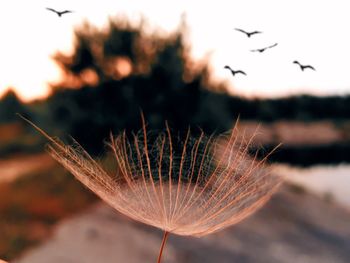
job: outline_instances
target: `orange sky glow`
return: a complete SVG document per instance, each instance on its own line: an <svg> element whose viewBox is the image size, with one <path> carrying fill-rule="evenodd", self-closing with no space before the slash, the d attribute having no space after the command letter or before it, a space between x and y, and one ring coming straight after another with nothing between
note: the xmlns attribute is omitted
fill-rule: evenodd
<svg viewBox="0 0 350 263"><path fill-rule="evenodd" d="M71 52L74 28L80 25L85 19L100 27L105 27L108 17L119 16L137 22L143 17L147 18L150 30L160 29L166 32L172 32L179 24L182 16L185 12L189 28L189 41L194 59L200 59L209 56L214 79L226 82L230 92L247 96L256 96L273 97L304 93L320 95L348 94L350 90L350 79L348 75L350 60L350 37L346 34L350 20L347 10L348 2L344 0L305 1L301 0L264 0L228 1L220 0L202 3L192 0L183 0L167 2L157 0L81 1L56 0L40 1L13 0L0 2L0 33L1 37L0 56L0 96L10 87L14 88L20 97L26 101L46 96L49 91L49 84L58 81L61 76L60 70L51 58L56 51ZM249 30L260 30L264 32L249 39L233 29L237 27ZM60 10L69 9L75 11L60 18L46 9L47 6ZM301 72L293 60L312 65L316 68L316 72L310 71ZM248 76L238 75L234 78L223 66L229 65L233 68L244 70ZM280 45L261 54L251 52L249 50L266 46L276 42ZM129 71L124 66L116 70ZM93 82L93 76L88 76Z"/></svg>

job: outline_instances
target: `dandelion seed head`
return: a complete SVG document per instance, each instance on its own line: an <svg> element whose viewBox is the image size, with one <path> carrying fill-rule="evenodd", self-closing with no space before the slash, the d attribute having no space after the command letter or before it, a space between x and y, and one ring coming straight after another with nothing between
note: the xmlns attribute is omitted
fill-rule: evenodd
<svg viewBox="0 0 350 263"><path fill-rule="evenodd" d="M214 232L237 223L251 214L259 208L266 202L281 183L281 178L272 174L266 163L266 158L258 160L257 154L251 155L249 151L253 138L247 138L235 127L229 135L213 136L206 136L203 132L196 136L192 136L190 129L182 136L172 134L168 126L165 131L155 134L147 132L145 124L143 130L128 137L125 132L116 137L111 136L109 145L117 168L112 172L108 172L96 161L74 140L72 145L66 145L59 140L50 138L51 143L48 147L50 154L73 174L79 180L106 202L120 212L136 220L179 235L203 236Z"/></svg>

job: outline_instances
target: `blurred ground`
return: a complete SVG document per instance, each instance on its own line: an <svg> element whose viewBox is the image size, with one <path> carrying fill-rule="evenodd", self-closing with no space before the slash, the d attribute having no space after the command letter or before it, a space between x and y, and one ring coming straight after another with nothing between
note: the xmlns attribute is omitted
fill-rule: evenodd
<svg viewBox="0 0 350 263"><path fill-rule="evenodd" d="M52 232L53 226L60 220L90 205L96 199L94 195L86 189L53 160L46 153L32 156L14 156L0 161L0 258L5 259L12 259L19 256L22 252L31 247L36 245L49 237Z"/></svg>
<svg viewBox="0 0 350 263"><path fill-rule="evenodd" d="M37 171L43 170L47 170L53 167L57 163L49 155L45 153L40 154L26 155L22 155L12 156L8 158L0 159L0 182L9 182L14 180L18 177Z"/></svg>
<svg viewBox="0 0 350 263"><path fill-rule="evenodd" d="M328 263L349 262L350 254L350 213L334 204L323 200L305 192L299 188L291 186L285 186L272 199L266 206L242 223L212 235L200 239L174 236L170 236L165 252L164 262L193 262L210 263L215 262L226 263L230 262L287 263ZM162 236L161 232L153 228L136 223L115 212L109 207L100 203L81 214L62 222L58 225L52 238L42 245L28 252L20 259L13 261L19 263L61 263L65 262L86 263L99 262L104 263L129 262L127 263L155 262Z"/></svg>
<svg viewBox="0 0 350 263"><path fill-rule="evenodd" d="M0 125L0 258L7 259L21 258L20 263L60 262L154 262L162 236L159 231L130 221L116 214L102 204L96 206L76 217L66 220L66 218L85 210L93 204L96 198L90 191L86 189L46 154L40 153L43 149L43 142L37 134L29 134L17 125ZM299 187L290 188L285 187L266 207L243 223L207 238L199 239L172 237L166 251L166 262L319 262L347 262L350 257L350 214L334 203L325 201L307 193ZM319 145L336 143L340 144L350 140L350 122L319 121L310 123L280 121L262 124L257 135L257 141L260 145L282 142L286 145ZM239 126L249 134L254 133L257 123L242 121Z"/></svg>

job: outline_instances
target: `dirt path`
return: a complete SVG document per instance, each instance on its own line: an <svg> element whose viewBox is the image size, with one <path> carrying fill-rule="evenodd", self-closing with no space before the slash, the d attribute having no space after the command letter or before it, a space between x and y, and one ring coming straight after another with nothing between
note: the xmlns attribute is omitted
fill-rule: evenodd
<svg viewBox="0 0 350 263"><path fill-rule="evenodd" d="M56 162L46 153L39 153L41 154L29 155L25 155L15 156L10 158L4 159L0 159L0 182L9 182L23 175L28 174L35 171L43 169L47 169L53 166Z"/></svg>
<svg viewBox="0 0 350 263"><path fill-rule="evenodd" d="M342 263L349 262L350 254L350 213L344 210L333 203L326 202L310 194L301 193L290 187L284 187L267 205L245 221L235 226L201 239L174 236L170 236L164 255L164 263L211 263L215 262L226 263L236 262L253 263L293 263L297 262L310 263ZM155 262L162 236L161 232L153 228L136 223L120 215L104 204L98 204L79 216L69 219L59 224L53 237L45 243L37 248L27 252L22 258L13 262L22 263L60 263L64 262L85 263L126 263L134 263Z"/></svg>

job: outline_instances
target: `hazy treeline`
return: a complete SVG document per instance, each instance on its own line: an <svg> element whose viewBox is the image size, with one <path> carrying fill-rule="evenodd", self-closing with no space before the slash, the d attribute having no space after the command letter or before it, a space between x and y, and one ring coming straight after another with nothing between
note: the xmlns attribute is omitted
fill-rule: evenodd
<svg viewBox="0 0 350 263"><path fill-rule="evenodd" d="M23 105L12 91L5 94L0 102L0 123L18 120L14 113L19 112L31 118L44 128L57 134L70 134L90 150L99 152L101 143L111 131L115 134L122 130L133 131L140 129L140 113L142 109L150 129L163 128L166 119L174 130L186 130L189 124L195 132L198 127L207 132L220 132L230 129L238 114L242 118L262 121L289 120L311 121L321 119L350 119L350 96L342 97L323 97L301 96L277 99L255 99L249 100L234 96L229 96L225 91L225 85L211 82L208 61L193 61L190 56L190 48L185 42L186 24L182 23L176 32L165 36L155 33L145 34L144 25L132 26L126 21L110 21L108 29L100 30L86 23L76 30L75 48L72 55L67 55L57 52L54 58L64 73L61 82L52 87L52 94L45 100Z"/></svg>
<svg viewBox="0 0 350 263"><path fill-rule="evenodd" d="M253 120L269 122L269 121L284 120L315 121L324 119L341 120L350 119L350 96L315 97L317 96L304 95L275 99L246 99L236 96L230 96L226 94L208 90L200 90L196 92L192 107L198 106L198 100L208 105L204 107L216 109L216 113L210 112L214 115L209 122L207 126L218 126L220 120L215 117L221 109L221 115L229 117L231 123L239 114L241 119ZM45 102L36 102L32 104L23 104L13 91L8 91L0 100L0 124L18 120L14 112L29 114L40 104L41 108ZM103 90L97 91L90 87L85 87L85 90L62 90L54 93L55 95L46 102L51 101L55 102L56 99L64 96L75 101L74 97L86 96L84 94L97 95ZM125 81L110 82L109 85L115 85L115 87L122 86ZM119 106L127 103L120 97L119 97ZM69 104L61 108L63 114L65 110L63 108L69 108ZM189 94L182 94L187 99ZM136 105L141 107L142 102ZM115 99L113 96L110 100ZM118 102L115 100L113 104ZM77 110L81 110L80 106ZM139 110L137 114L139 117Z"/></svg>

